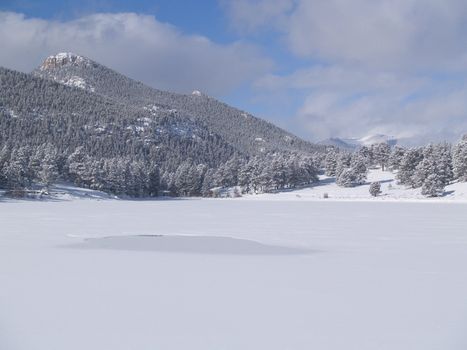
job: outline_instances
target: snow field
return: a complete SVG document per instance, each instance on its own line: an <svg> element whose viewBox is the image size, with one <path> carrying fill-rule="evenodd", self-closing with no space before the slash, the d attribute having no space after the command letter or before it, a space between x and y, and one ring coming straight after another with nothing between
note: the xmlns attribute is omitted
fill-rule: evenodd
<svg viewBox="0 0 467 350"><path fill-rule="evenodd" d="M126 350L131 349L333 349L463 350L467 348L467 248L467 205L461 203L357 202L282 200L176 200L142 201L78 199L66 201L0 201L0 348L9 350L96 349ZM181 248L199 237L209 246L223 237L240 241L238 255L206 251L188 252ZM166 235L174 251L137 248L158 244L153 241L135 243L133 250L124 250L125 242L140 235ZM307 250L306 254L243 254L241 250L250 247L250 241L259 245ZM105 240L109 236L113 243L103 247L89 247Z"/></svg>

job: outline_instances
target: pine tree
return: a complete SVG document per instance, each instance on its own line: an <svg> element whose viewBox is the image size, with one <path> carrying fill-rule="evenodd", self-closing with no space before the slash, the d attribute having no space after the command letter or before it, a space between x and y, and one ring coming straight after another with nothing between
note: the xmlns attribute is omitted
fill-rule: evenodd
<svg viewBox="0 0 467 350"><path fill-rule="evenodd" d="M423 159L417 166L413 178L414 187L419 187L423 186L428 177L433 174L436 175L437 179L443 184L443 187L449 184L453 178L451 155L450 147L446 144L441 144L437 145L427 145L423 151Z"/></svg>
<svg viewBox="0 0 467 350"><path fill-rule="evenodd" d="M343 187L353 187L358 183L357 180L357 176L354 171L354 170L350 168L345 168L347 169L342 170L336 181L337 185Z"/></svg>
<svg viewBox="0 0 467 350"><path fill-rule="evenodd" d="M351 162L351 156L349 153L345 152L344 153L340 153L337 160L336 173L336 177L338 178L343 171L348 168L350 168Z"/></svg>
<svg viewBox="0 0 467 350"><path fill-rule="evenodd" d="M30 150L26 147L21 147L12 151L10 157L9 161L4 165L3 173L6 179L6 187L14 191L22 190L31 185L32 179L31 173L29 167L28 168L30 154Z"/></svg>
<svg viewBox="0 0 467 350"><path fill-rule="evenodd" d="M200 175L197 170L196 166L192 165L190 161L186 161L181 164L178 168L175 174L174 183L177 193L182 196L192 196L199 195L201 192L202 180Z"/></svg>
<svg viewBox="0 0 467 350"><path fill-rule="evenodd" d="M10 158L11 155L10 148L5 145L0 151L0 188L5 188L7 185L7 181L6 174L4 173L5 169L5 166Z"/></svg>
<svg viewBox="0 0 467 350"><path fill-rule="evenodd" d="M464 182L467 181L467 135L464 135L462 139L457 143L453 150L453 154L452 161L453 159L454 177L457 179Z"/></svg>
<svg viewBox="0 0 467 350"><path fill-rule="evenodd" d="M357 153L365 162L366 167L368 168L372 166L374 162L373 160L373 156L372 151L370 147L363 145L365 146L360 147Z"/></svg>
<svg viewBox="0 0 467 350"><path fill-rule="evenodd" d="M337 163L338 157L338 153L333 149L332 149L327 152L325 159L325 174L328 176L336 176Z"/></svg>
<svg viewBox="0 0 467 350"><path fill-rule="evenodd" d="M39 180L46 188L48 190L50 186L57 180L59 176L58 163L58 157L56 149L49 145L49 146L44 149L44 157L40 164L40 167L38 172L38 176Z"/></svg>
<svg viewBox="0 0 467 350"><path fill-rule="evenodd" d="M392 151L389 157L388 164L389 169L394 170L399 170L400 167L405 153L405 149L403 147L399 146L395 146Z"/></svg>
<svg viewBox="0 0 467 350"><path fill-rule="evenodd" d="M203 178L203 181L201 189L201 194L206 197L211 195L211 191L209 191L217 185L214 182L214 180L215 170L210 168L211 169L207 169Z"/></svg>
<svg viewBox="0 0 467 350"><path fill-rule="evenodd" d="M426 196L429 197L438 197L443 195L444 191L444 187L445 187L443 182L439 175L435 173L432 173L426 178L422 186L422 190L421 193Z"/></svg>
<svg viewBox="0 0 467 350"><path fill-rule="evenodd" d="M381 192L381 186L380 182L372 182L370 185L369 190L370 194L375 197L379 195Z"/></svg>
<svg viewBox="0 0 467 350"><path fill-rule="evenodd" d="M452 150L450 144L445 143L443 144L437 145L436 149L437 165L437 173L440 177L440 179L445 186L452 182L454 178L452 155Z"/></svg>
<svg viewBox="0 0 467 350"><path fill-rule="evenodd" d="M83 177L86 172L86 162L88 158L84 150L84 147L80 146L75 149L75 151L67 158L66 165L66 170L67 174L75 184L79 186L83 184Z"/></svg>
<svg viewBox="0 0 467 350"><path fill-rule="evenodd" d="M415 170L420 162L421 162L423 158L423 154L421 150L417 148L408 149L405 153L402 159L399 170L396 177L401 184L415 188L417 185L417 180L414 175L415 175Z"/></svg>
<svg viewBox="0 0 467 350"><path fill-rule="evenodd" d="M387 143L381 143L373 145L372 146L372 151L374 159L375 162L379 165L380 165L382 170L384 171L387 165L389 158L391 150L389 144Z"/></svg>
<svg viewBox="0 0 467 350"><path fill-rule="evenodd" d="M364 184L366 180L368 170L367 169L367 162L365 158L363 157L361 153L355 153L352 157L351 164L350 164L356 178L355 177L356 184Z"/></svg>
<svg viewBox="0 0 467 350"><path fill-rule="evenodd" d="M428 144L430 145L425 146L423 150L423 158L418 164L415 170L413 177L413 187L421 187L426 179L429 175L437 173L437 168L436 164L437 160L437 156L435 148L432 144Z"/></svg>

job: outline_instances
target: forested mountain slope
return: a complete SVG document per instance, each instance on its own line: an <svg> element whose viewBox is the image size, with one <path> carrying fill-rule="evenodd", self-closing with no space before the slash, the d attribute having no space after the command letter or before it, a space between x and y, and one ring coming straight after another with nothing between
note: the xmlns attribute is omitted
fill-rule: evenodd
<svg viewBox="0 0 467 350"><path fill-rule="evenodd" d="M83 146L88 155L99 157L118 157L129 156L134 158L149 157L153 161L172 169L187 158L211 166L217 166L225 162L235 153L234 149L200 123L168 110L159 111L156 117L150 110L117 101L89 91L68 86L22 73L0 68L0 144L7 144L14 147L26 145L37 146L47 143L53 144L60 152L67 151L71 152L79 146Z"/></svg>
<svg viewBox="0 0 467 350"><path fill-rule="evenodd" d="M49 57L32 75L0 68L0 187L15 195L22 195L35 188L47 188L56 181L72 181L77 185L111 193L135 196L156 196L162 192L181 196L210 195L213 188L228 188L239 185L246 191L264 191L303 185L316 181L316 157L323 158L323 148L304 141L271 124L197 92L189 96L156 90L130 79L86 58L69 53Z"/></svg>
<svg viewBox="0 0 467 350"><path fill-rule="evenodd" d="M34 75L74 86L106 96L125 104L145 109L151 112L153 116L157 116L169 113L187 118L205 125L240 153L247 155L254 155L261 152L274 151L315 151L323 148L307 142L277 127L272 124L196 91L189 95L163 91L152 88L124 76L87 58L69 53L61 53L49 57L33 73Z"/></svg>

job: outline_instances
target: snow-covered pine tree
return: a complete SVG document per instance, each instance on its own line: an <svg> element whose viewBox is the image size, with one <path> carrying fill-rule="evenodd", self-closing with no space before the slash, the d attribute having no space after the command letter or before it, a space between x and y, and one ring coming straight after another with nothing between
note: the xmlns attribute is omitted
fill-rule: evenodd
<svg viewBox="0 0 467 350"><path fill-rule="evenodd" d="M343 187L354 187L357 183L357 177L353 169L349 168L345 168L347 169L342 170L337 178L336 183L338 186Z"/></svg>
<svg viewBox="0 0 467 350"><path fill-rule="evenodd" d="M343 171L348 168L350 168L351 162L351 154L346 152L343 152L338 155L336 170L336 178L338 178Z"/></svg>
<svg viewBox="0 0 467 350"><path fill-rule="evenodd" d="M0 151L0 188L5 188L7 185L7 179L4 173L6 163L7 163L10 158L11 152L9 147L5 145L4 145Z"/></svg>
<svg viewBox="0 0 467 350"><path fill-rule="evenodd" d="M328 176L336 176L337 162L338 158L338 154L334 148L331 148L327 153L325 159L325 174Z"/></svg>
<svg viewBox="0 0 467 350"><path fill-rule="evenodd" d="M201 194L206 197L211 195L211 194L210 190L215 187L217 186L214 182L214 178L215 170L211 168L207 169L204 175L201 190Z"/></svg>
<svg viewBox="0 0 467 350"><path fill-rule="evenodd" d="M382 142L384 143L374 144L371 148L372 152L375 163L379 165L383 171L384 171L387 165L391 151L390 145L388 143Z"/></svg>
<svg viewBox="0 0 467 350"><path fill-rule="evenodd" d="M11 190L16 191L22 190L29 186L32 182L32 178L30 170L28 166L29 165L30 151L29 147L19 147L21 148L15 149L11 152L9 161L4 164L3 173L6 179L6 187Z"/></svg>
<svg viewBox="0 0 467 350"><path fill-rule="evenodd" d="M437 168L437 172L441 180L445 186L452 182L454 178L453 166L452 159L452 149L451 145L447 143L443 143L436 146Z"/></svg>
<svg viewBox="0 0 467 350"><path fill-rule="evenodd" d="M381 192L381 183L379 182L372 182L370 185L369 190L370 194L375 197L379 195Z"/></svg>
<svg viewBox="0 0 467 350"><path fill-rule="evenodd" d="M453 150L452 161L453 159L454 177L459 180L463 182L467 181L467 135L464 135L460 141L456 144Z"/></svg>
<svg viewBox="0 0 467 350"><path fill-rule="evenodd" d="M374 161L373 160L373 156L371 148L365 145L361 147L360 147L357 152L360 156L365 162L367 168L369 168L373 165Z"/></svg>
<svg viewBox="0 0 467 350"><path fill-rule="evenodd" d="M435 146L430 144L423 148L423 159L419 163L416 168L413 177L413 187L421 187L427 177L431 174L437 174L437 156Z"/></svg>
<svg viewBox="0 0 467 350"><path fill-rule="evenodd" d="M445 186L441 178L438 174L434 173L433 173L429 175L428 176L423 183L421 193L426 196L429 197L438 197L443 195Z"/></svg>
<svg viewBox="0 0 467 350"><path fill-rule="evenodd" d="M40 164L39 170L37 176L41 184L48 190L51 185L57 180L59 176L58 163L58 157L57 150L53 146L49 145L44 149L43 158Z"/></svg>
<svg viewBox="0 0 467 350"><path fill-rule="evenodd" d="M87 156L83 146L78 146L75 150L67 159L65 165L66 173L77 186L83 185L83 176L86 171L85 164L88 157Z"/></svg>
<svg viewBox="0 0 467 350"><path fill-rule="evenodd" d="M247 162L240 168L238 176L238 184L241 188L243 193L250 193L252 189L252 178L254 173L254 169L253 162L250 160L251 161Z"/></svg>
<svg viewBox="0 0 467 350"><path fill-rule="evenodd" d="M201 191L201 177L197 170L196 166L192 165L190 161L186 161L181 164L178 168L175 174L174 183L176 189L178 193L182 196L190 196L199 195Z"/></svg>
<svg viewBox="0 0 467 350"><path fill-rule="evenodd" d="M413 179L414 186L419 187L423 186L426 180L431 174L435 174L437 178L443 185L443 187L449 184L453 178L451 155L450 145L446 144L431 145L431 144L425 147L423 151L423 160L417 165Z"/></svg>
<svg viewBox="0 0 467 350"><path fill-rule="evenodd" d="M304 179L306 184L313 183L319 181L318 172L318 168L317 164L319 164L319 159L318 161L312 157L310 156L305 156L300 158L299 163L299 167L304 170Z"/></svg>
<svg viewBox="0 0 467 350"><path fill-rule="evenodd" d="M272 164L268 163L263 167L262 168L262 172L258 178L260 187L260 192L271 192L277 188L277 184L274 182L273 175L273 171Z"/></svg>
<svg viewBox="0 0 467 350"><path fill-rule="evenodd" d="M417 148L407 149L402 159L399 170L396 177L401 184L412 187L416 187L416 179L414 178L415 170L416 168L423 158L423 154L421 149Z"/></svg>
<svg viewBox="0 0 467 350"><path fill-rule="evenodd" d="M221 170L218 175L221 177L218 182L222 184L222 186L229 187L234 186L238 184L238 174L240 169L243 164L242 160L235 156L229 160L223 165L221 166Z"/></svg>
<svg viewBox="0 0 467 350"><path fill-rule="evenodd" d="M355 175L355 178L356 184L364 184L366 180L368 171L367 168L367 161L361 153L354 153L352 156L351 163L350 165Z"/></svg>
<svg viewBox="0 0 467 350"><path fill-rule="evenodd" d="M295 162L295 159L290 159L288 164L292 163L290 167L287 167L286 161L283 157L279 156L274 157L270 165L269 169L270 173L269 175L271 183L271 187L274 189L278 189L285 188L289 185L288 180L288 175L290 174L289 169L293 169L293 162Z"/></svg>
<svg viewBox="0 0 467 350"><path fill-rule="evenodd" d="M392 170L399 170L403 158L405 153L405 149L403 147L396 145L393 149L389 157L388 164L389 169Z"/></svg>

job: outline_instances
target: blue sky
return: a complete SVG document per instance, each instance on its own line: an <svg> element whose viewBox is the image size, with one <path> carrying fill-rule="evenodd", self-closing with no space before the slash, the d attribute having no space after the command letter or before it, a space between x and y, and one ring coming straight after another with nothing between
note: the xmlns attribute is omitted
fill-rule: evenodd
<svg viewBox="0 0 467 350"><path fill-rule="evenodd" d="M382 133L417 142L454 140L467 131L467 22L467 4L460 0L354 0L219 0L185 1L172 0L146 1L103 0L59 1L1 0L0 5L0 65L29 72L48 55L61 51L72 51L86 56L155 87L188 93L197 89L273 122L309 140L318 140L333 136L360 137L370 134Z"/></svg>
<svg viewBox="0 0 467 350"><path fill-rule="evenodd" d="M131 12L155 15L160 21L171 23L189 33L198 33L206 35L219 42L232 40L232 36L226 29L226 16L221 7L219 2L215 0L191 1L163 0L152 1L106 0L43 0L37 1L19 0L1 0L0 10L23 13L30 17L38 17L47 19L66 20L98 12Z"/></svg>

